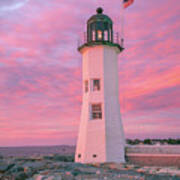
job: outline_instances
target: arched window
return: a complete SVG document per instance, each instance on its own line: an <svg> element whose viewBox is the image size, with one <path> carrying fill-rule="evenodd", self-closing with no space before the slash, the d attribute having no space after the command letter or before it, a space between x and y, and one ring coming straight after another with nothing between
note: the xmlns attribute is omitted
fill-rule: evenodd
<svg viewBox="0 0 180 180"><path fill-rule="evenodd" d="M92 32L92 41L95 41L96 39L96 34L94 29Z"/></svg>
<svg viewBox="0 0 180 180"><path fill-rule="evenodd" d="M104 32L104 41L108 41L108 31L106 29Z"/></svg>
<svg viewBox="0 0 180 180"><path fill-rule="evenodd" d="M100 30L98 30L97 33L98 40L102 40L102 31Z"/></svg>

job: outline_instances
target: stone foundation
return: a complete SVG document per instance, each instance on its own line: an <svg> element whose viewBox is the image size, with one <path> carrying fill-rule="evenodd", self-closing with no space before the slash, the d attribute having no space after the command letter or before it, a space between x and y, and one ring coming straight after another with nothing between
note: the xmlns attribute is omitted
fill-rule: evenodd
<svg viewBox="0 0 180 180"><path fill-rule="evenodd" d="M157 146L135 145L137 146L126 146L126 158L127 162L144 166L175 166L180 168L180 146Z"/></svg>

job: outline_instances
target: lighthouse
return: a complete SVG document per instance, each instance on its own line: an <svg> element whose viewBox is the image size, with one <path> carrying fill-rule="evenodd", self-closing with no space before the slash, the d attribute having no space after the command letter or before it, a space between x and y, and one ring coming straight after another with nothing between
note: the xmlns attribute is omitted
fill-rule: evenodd
<svg viewBox="0 0 180 180"><path fill-rule="evenodd" d="M125 161L124 156L124 148L125 144L123 128L120 112L119 95L118 70L118 55L123 49L118 40L118 36L115 37L113 30L113 23L110 17L104 14L102 8L97 8L97 14L93 15L87 22L87 32L85 36L85 41L77 47L82 56L82 78L83 96L80 125L76 149L75 158L75 162L86 163L93 163L97 162L101 163L106 162L116 162L120 163Z"/></svg>

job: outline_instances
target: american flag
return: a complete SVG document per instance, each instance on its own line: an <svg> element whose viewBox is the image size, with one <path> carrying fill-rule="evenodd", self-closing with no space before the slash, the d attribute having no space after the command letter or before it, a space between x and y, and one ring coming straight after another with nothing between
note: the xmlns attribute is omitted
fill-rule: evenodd
<svg viewBox="0 0 180 180"><path fill-rule="evenodd" d="M131 5L134 1L135 0L123 0L123 7L126 8Z"/></svg>

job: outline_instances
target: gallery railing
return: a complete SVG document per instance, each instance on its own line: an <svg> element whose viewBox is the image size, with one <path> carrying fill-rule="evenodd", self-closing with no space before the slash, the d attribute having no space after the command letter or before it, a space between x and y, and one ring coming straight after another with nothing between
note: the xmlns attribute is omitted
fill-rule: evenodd
<svg viewBox="0 0 180 180"><path fill-rule="evenodd" d="M88 41L87 38L87 33L85 32L81 34L78 40L78 42L77 46L80 47L83 45L88 43L89 42L100 42L100 41L104 42L108 42L116 44L119 44L123 49L124 45L123 38L120 37L118 32L114 33L113 36L113 40L112 41L110 40L94 40Z"/></svg>

